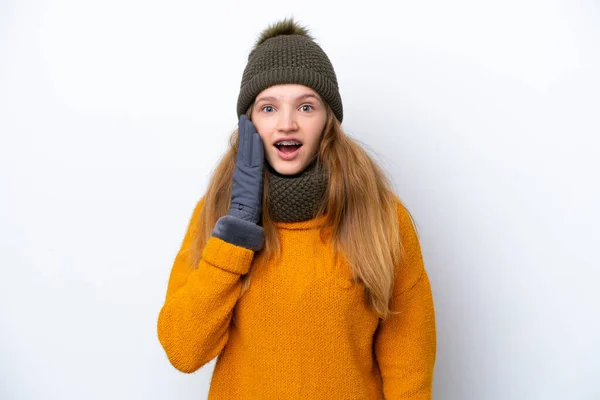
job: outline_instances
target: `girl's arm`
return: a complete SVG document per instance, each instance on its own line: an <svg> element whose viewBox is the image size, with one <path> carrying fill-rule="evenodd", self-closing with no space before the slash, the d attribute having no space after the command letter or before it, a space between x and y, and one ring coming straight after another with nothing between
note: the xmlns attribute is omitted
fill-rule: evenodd
<svg viewBox="0 0 600 400"><path fill-rule="evenodd" d="M405 253L405 258L398 272L394 293L390 306L392 310L401 312L381 322L376 332L374 347L376 356L383 380L384 395L386 399L431 400L433 374L436 352L436 331L433 301L429 279L425 269L417 236L408 213L400 204L399 211L401 238Z"/></svg>
<svg viewBox="0 0 600 400"><path fill-rule="evenodd" d="M230 243L214 235L208 241L203 251L201 259L197 268L191 265L190 257L193 235L197 227L203 200L202 198L196 205L184 239L171 270L165 302L159 314L157 328L159 340L173 366L183 372L190 373L195 371L211 360L221 352L228 340L228 331L233 309L237 301L241 288L241 276L248 272L254 255L254 250ZM228 221L219 221L216 225L238 223L249 229L262 230L262 227L241 220L237 221L230 217Z"/></svg>

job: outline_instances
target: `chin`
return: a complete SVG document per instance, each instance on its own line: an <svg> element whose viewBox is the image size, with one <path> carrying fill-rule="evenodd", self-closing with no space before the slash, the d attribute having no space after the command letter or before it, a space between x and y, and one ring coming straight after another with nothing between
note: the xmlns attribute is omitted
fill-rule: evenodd
<svg viewBox="0 0 600 400"><path fill-rule="evenodd" d="M277 163L271 164L274 170L283 175L294 175L300 173L303 169L302 164L296 163L288 163L282 162L284 163Z"/></svg>

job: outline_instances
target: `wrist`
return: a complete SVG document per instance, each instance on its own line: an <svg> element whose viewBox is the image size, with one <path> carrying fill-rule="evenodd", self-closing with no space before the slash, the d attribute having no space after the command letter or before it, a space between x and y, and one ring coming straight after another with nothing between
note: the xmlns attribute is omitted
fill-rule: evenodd
<svg viewBox="0 0 600 400"><path fill-rule="evenodd" d="M253 223L258 224L260 218L259 211L250 207L245 206L241 204L232 204L229 211L229 215L233 217L238 218L245 221Z"/></svg>
<svg viewBox="0 0 600 400"><path fill-rule="evenodd" d="M255 223L229 215L225 215L218 220L213 230L212 235L221 239L229 243L255 251L262 249L264 242L264 232L263 228Z"/></svg>

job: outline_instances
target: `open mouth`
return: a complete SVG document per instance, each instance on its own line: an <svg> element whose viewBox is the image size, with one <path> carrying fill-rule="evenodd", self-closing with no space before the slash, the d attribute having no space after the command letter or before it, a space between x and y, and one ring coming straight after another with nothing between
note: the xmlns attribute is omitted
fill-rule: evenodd
<svg viewBox="0 0 600 400"><path fill-rule="evenodd" d="M298 150L302 145L303 144L288 145L284 145L278 144L274 146L281 152L285 154L291 154Z"/></svg>
<svg viewBox="0 0 600 400"><path fill-rule="evenodd" d="M291 160L295 158L300 153L299 151L302 146L302 143L289 141L287 142L279 143L275 144L276 149L277 147L279 157L284 160Z"/></svg>

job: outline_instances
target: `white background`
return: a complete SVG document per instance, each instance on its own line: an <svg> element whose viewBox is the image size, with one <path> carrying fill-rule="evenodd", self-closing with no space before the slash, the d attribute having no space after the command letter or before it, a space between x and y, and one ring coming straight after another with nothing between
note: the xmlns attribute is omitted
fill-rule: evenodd
<svg viewBox="0 0 600 400"><path fill-rule="evenodd" d="M214 361L190 376L172 368L156 337L156 320L165 295L168 275L192 211L237 122L235 106L246 57L262 28L289 15L308 26L335 65L345 109L344 126L348 133L364 143L390 173L398 193L416 219L435 298L438 328L434 397L441 400L600 399L599 247L600 3L596 1L371 1L361 4L318 0L263 2L201 1L0 1L0 399L205 399Z"/></svg>

